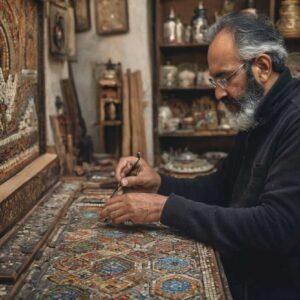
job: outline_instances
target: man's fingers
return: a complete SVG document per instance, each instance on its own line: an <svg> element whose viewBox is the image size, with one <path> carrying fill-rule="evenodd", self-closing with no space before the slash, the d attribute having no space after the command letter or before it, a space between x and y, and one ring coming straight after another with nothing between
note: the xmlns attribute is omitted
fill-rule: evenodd
<svg viewBox="0 0 300 300"><path fill-rule="evenodd" d="M119 202L115 202L117 203L113 203L104 207L101 212L101 218L105 218L110 217L111 214L116 211L120 209L123 205L123 203Z"/></svg>
<svg viewBox="0 0 300 300"><path fill-rule="evenodd" d="M121 158L116 168L116 172L115 170L116 175L116 179L117 181L121 181L121 180L130 169L132 165L133 165L137 158L132 156L130 157Z"/></svg>
<svg viewBox="0 0 300 300"><path fill-rule="evenodd" d="M130 220L130 214L124 214L124 215L117 217L114 219L112 221L113 224L118 225Z"/></svg>
<svg viewBox="0 0 300 300"><path fill-rule="evenodd" d="M120 209L112 211L108 217L112 220L116 220L115 219L120 217L126 214L127 213L123 210L125 209Z"/></svg>
<svg viewBox="0 0 300 300"><path fill-rule="evenodd" d="M106 207L115 203L124 201L124 200L126 196L126 194L122 194L124 195L117 195L112 198L108 199L106 202L104 207Z"/></svg>

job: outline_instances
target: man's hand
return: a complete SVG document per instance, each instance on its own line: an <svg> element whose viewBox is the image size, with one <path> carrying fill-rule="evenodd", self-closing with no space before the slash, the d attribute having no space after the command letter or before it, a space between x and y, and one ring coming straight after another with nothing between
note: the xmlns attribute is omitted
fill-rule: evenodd
<svg viewBox="0 0 300 300"><path fill-rule="evenodd" d="M123 187L127 187L135 189L142 192L151 193L157 193L158 190L161 183L161 179L159 174L150 167L145 160L141 159L140 160L136 170L129 176L125 177L125 176L137 159L136 157L125 157L121 158L116 168L116 180L121 183Z"/></svg>
<svg viewBox="0 0 300 300"><path fill-rule="evenodd" d="M158 221L160 220L161 214L166 201L167 197L155 194L143 193L126 193L128 194L120 195L108 200L106 204L101 213L101 219L111 219L113 224L120 224L126 221L131 221L135 224L146 224Z"/></svg>

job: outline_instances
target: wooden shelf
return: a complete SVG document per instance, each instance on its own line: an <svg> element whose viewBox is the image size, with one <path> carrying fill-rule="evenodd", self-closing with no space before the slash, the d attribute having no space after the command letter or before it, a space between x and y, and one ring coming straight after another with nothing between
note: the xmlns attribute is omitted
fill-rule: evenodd
<svg viewBox="0 0 300 300"><path fill-rule="evenodd" d="M196 86L187 88L179 87L160 87L160 89L162 92L179 91L194 91L207 90L214 90L214 88L212 86L208 85L205 85L201 86Z"/></svg>
<svg viewBox="0 0 300 300"><path fill-rule="evenodd" d="M101 121L99 125L106 126L119 126L123 123L119 120L112 120L110 121Z"/></svg>
<svg viewBox="0 0 300 300"><path fill-rule="evenodd" d="M230 129L232 130L209 130L189 131L180 131L180 130L173 132L168 132L159 134L159 137L162 138L168 138L175 137L173 138L182 137L187 137L185 138L194 137L209 137L228 136L235 136L237 133L237 131Z"/></svg>
<svg viewBox="0 0 300 300"><path fill-rule="evenodd" d="M160 46L161 50L174 50L178 49L178 50L182 49L186 50L191 49L205 49L209 46L208 45L207 43L199 44L194 44L190 43L192 44L161 44Z"/></svg>
<svg viewBox="0 0 300 300"><path fill-rule="evenodd" d="M284 40L288 42L291 41L296 42L294 41L299 42L300 42L300 37L284 37Z"/></svg>
<svg viewBox="0 0 300 300"><path fill-rule="evenodd" d="M102 102L108 103L121 104L121 100L112 98L100 98L99 101Z"/></svg>

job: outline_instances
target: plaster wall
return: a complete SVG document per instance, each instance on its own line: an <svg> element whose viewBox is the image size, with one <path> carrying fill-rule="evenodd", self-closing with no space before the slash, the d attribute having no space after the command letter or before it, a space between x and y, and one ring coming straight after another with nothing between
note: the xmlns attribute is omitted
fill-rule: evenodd
<svg viewBox="0 0 300 300"><path fill-rule="evenodd" d="M144 98L147 103L144 113L145 119L149 162L153 163L152 112L152 93L151 62L150 43L152 34L150 30L150 0L128 0L130 29L129 33L106 36L101 36L97 35L95 27L95 0L92 0L90 6L91 12L91 28L89 31L77 34L77 62L72 64L75 83L82 111L83 116L86 121L89 135L91 135L96 146L97 145L96 108L96 80L93 74L95 64L107 62L110 57L114 62L121 62L124 72L128 67L132 70L141 70L144 88ZM52 85L53 90L49 97L52 98L57 91L57 87L51 75L48 79L48 85ZM61 76L65 70L58 65L50 67L53 71L57 70Z"/></svg>
<svg viewBox="0 0 300 300"><path fill-rule="evenodd" d="M68 66L66 61L59 60L55 58L49 54L49 40L48 33L49 33L48 26L48 18L46 17L44 21L44 42L45 52L44 56L45 72L45 94L46 116L46 124L47 146L54 146L54 140L49 116L55 114L56 114L55 102L56 96L60 96L62 99L62 94L60 86L60 80L64 78L68 78Z"/></svg>

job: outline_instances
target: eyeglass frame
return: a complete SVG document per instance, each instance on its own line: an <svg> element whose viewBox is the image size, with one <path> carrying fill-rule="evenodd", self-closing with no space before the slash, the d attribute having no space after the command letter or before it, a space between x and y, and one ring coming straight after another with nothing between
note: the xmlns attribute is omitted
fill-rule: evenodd
<svg viewBox="0 0 300 300"><path fill-rule="evenodd" d="M218 86L224 90L227 89L228 86L230 81L234 76L238 75L239 71L240 71L245 67L247 63L244 63L239 66L239 67L226 77L222 78L215 79L211 77L209 79L210 84L215 88Z"/></svg>

